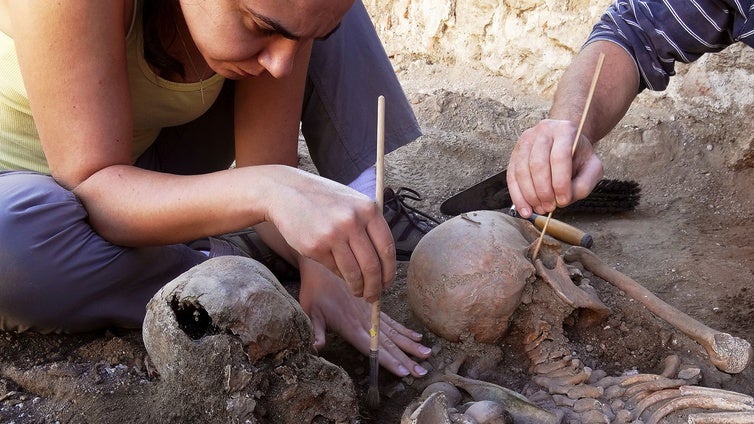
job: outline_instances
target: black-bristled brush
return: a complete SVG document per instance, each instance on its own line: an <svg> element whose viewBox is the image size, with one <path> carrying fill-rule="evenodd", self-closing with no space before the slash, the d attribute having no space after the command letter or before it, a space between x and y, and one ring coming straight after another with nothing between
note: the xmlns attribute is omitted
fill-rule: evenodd
<svg viewBox="0 0 754 424"><path fill-rule="evenodd" d="M632 211L638 206L641 195L641 189L637 181L610 179L602 179L587 197L557 210L556 214L574 214L578 213L605 214ZM476 184L460 192L444 201L440 207L441 213L453 216L477 210L497 210L509 208L512 204L505 177L505 169L503 171Z"/></svg>
<svg viewBox="0 0 754 424"><path fill-rule="evenodd" d="M641 195L641 189L638 183L634 181L604 179L599 182L595 188L587 197L558 210L557 212L564 213L583 213L602 214L624 212L633 210L638 206Z"/></svg>

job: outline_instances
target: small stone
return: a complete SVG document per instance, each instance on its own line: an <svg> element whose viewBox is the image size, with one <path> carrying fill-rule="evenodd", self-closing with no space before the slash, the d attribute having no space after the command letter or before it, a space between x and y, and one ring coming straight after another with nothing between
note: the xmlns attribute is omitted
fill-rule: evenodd
<svg viewBox="0 0 754 424"><path fill-rule="evenodd" d="M391 386L384 390L384 393L386 397L391 398L397 394L405 391L406 387L402 382L397 382L397 383Z"/></svg>
<svg viewBox="0 0 754 424"><path fill-rule="evenodd" d="M678 378L686 380L689 380L695 378L701 374L701 372L700 368L694 367L689 367L679 371L678 376Z"/></svg>

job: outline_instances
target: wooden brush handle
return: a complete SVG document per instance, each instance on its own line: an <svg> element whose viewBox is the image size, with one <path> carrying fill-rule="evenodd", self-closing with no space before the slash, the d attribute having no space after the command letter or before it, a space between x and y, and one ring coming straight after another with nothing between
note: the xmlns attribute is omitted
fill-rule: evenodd
<svg viewBox="0 0 754 424"><path fill-rule="evenodd" d="M590 248L593 244L593 239L591 235L577 228L556 219L550 218L550 220L547 231L548 234L557 239L572 245ZM547 220L547 217L537 214L533 214L528 220L534 224L538 229L542 230Z"/></svg>

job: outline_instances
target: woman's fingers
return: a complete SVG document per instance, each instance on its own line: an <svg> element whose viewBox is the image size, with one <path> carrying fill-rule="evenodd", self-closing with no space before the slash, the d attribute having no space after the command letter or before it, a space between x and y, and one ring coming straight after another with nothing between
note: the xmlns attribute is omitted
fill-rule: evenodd
<svg viewBox="0 0 754 424"><path fill-rule="evenodd" d="M360 297L364 295L365 277L370 277L365 273L363 273L360 264L348 242L341 242L333 247L332 254L338 275L345 280L354 296Z"/></svg>
<svg viewBox="0 0 754 424"><path fill-rule="evenodd" d="M396 271L395 246L391 233L381 214L371 217L366 226L359 226L350 232L350 237L344 240L336 240L332 248L332 255L336 269L330 269L344 279L351 289L352 294L358 297L362 297L367 301L372 302L379 298L381 291L392 283Z"/></svg>
<svg viewBox="0 0 754 424"><path fill-rule="evenodd" d="M310 318L314 327L316 349L323 349L325 341L325 328L336 333L363 354L368 355L370 349L371 305L362 299L352 296L342 280L336 277L320 264L310 260L306 260L301 263L301 290L299 296L302 307ZM379 363L391 373L400 376L412 375L416 377L422 377L427 372L412 358L427 358L431 353L431 349L421 344L421 334L411 330L394 320L384 313L380 313Z"/></svg>
<svg viewBox="0 0 754 424"><path fill-rule="evenodd" d="M381 317L378 359L381 366L396 376L403 377L410 375L417 377L422 377L429 372L410 356L427 359L431 354L431 349L415 340L417 334L393 320L382 312ZM369 345L370 339L368 327L363 327L352 343L357 349L365 355L369 354Z"/></svg>
<svg viewBox="0 0 754 424"><path fill-rule="evenodd" d="M379 260L381 279L381 285L380 290L388 288L393 282L396 272L397 267L396 260L396 251L395 244L392 233L389 226L385 221L381 210L377 210L377 219L372 220L366 228L367 233Z"/></svg>

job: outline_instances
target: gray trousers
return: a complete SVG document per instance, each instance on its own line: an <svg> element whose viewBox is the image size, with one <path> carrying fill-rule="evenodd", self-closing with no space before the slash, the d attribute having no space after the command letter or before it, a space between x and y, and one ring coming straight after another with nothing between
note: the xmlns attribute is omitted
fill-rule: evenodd
<svg viewBox="0 0 754 424"><path fill-rule="evenodd" d="M86 331L112 326L134 328L141 326L147 301L166 283L206 259L206 255L183 244L157 247L129 248L113 245L99 236L88 223L86 210L73 193L61 187L50 176L26 171L2 171L0 175L0 329L18 331ZM375 162L376 106L378 95L384 95L388 105L386 119L386 151L390 151L420 136L419 127L362 3L357 0L337 31L326 40L314 42L302 114L302 130L315 166L322 176L344 183L349 182ZM219 98L205 115L186 125L164 129L155 143L138 160L136 165L147 169L178 174L199 174L228 168L234 159L232 110L233 82L227 81Z"/></svg>

